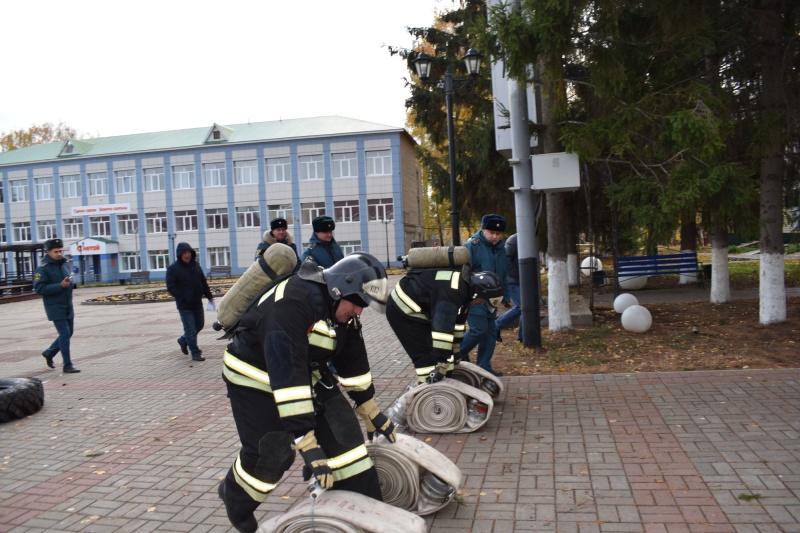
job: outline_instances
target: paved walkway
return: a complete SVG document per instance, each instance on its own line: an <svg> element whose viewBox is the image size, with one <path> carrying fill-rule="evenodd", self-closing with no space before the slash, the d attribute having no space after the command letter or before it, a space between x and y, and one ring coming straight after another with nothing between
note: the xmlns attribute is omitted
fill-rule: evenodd
<svg viewBox="0 0 800 533"><path fill-rule="evenodd" d="M456 462L463 472L463 504L452 503L427 521L431 532L517 532L538 531L572 533L683 532L800 533L800 369L675 373L514 377L503 378L507 390L498 401L492 418L481 431L469 435L421 436ZM3 333L0 343L0 377L34 376L45 380L46 404L38 414L0 426L0 532L232 532L215 489L235 457L239 445L220 373L222 344L209 327L200 334L207 362L193 363L178 350L179 318L172 303L78 307L72 357L82 373L70 376L45 367L41 352L56 334L37 300L0 305ZM372 359L379 406L386 409L412 376L408 360L382 316L364 313L365 335ZM259 520L285 511L305 494L298 465L257 513ZM101 292L119 292L122 288L76 290L76 301Z"/></svg>

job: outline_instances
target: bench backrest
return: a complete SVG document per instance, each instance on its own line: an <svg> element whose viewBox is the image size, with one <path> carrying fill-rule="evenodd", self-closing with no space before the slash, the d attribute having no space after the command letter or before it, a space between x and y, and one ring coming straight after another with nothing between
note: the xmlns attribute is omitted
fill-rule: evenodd
<svg viewBox="0 0 800 533"><path fill-rule="evenodd" d="M148 278L149 280L150 275L150 271L142 271L138 272L131 272L130 274L130 278Z"/></svg>
<svg viewBox="0 0 800 533"><path fill-rule="evenodd" d="M680 272L698 272L702 270L698 263L697 254L693 252L687 253L644 256L622 256L617 258L617 267L616 272L618 276L637 276L653 274L682 273Z"/></svg>

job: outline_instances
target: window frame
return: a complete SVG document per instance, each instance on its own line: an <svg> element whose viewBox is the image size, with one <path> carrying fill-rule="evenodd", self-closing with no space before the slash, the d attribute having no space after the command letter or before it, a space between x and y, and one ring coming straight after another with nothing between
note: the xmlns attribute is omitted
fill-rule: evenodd
<svg viewBox="0 0 800 533"><path fill-rule="evenodd" d="M182 232L197 231L199 226L198 225L199 220L197 210L187 210L175 211L174 215L175 225L175 232ZM190 227L187 230L186 221L188 221Z"/></svg>
<svg viewBox="0 0 800 533"><path fill-rule="evenodd" d="M203 184L204 188L226 187L227 183L226 167L225 162L208 162L202 164L203 180Z"/></svg>
<svg viewBox="0 0 800 533"><path fill-rule="evenodd" d="M325 176L324 169L324 158L323 154L312 154L306 155L298 156L299 174L300 181L315 181L324 180ZM313 169L313 177L310 175L312 174L311 169Z"/></svg>
<svg viewBox="0 0 800 533"><path fill-rule="evenodd" d="M347 200L337 200L333 201L334 219L336 223L345 223L360 222L360 203L358 199L349 199Z"/></svg>
<svg viewBox="0 0 800 533"><path fill-rule="evenodd" d="M380 176L392 176L392 154L390 149L384 149L382 150L377 150L365 151L366 177ZM380 171L376 168L379 166L381 167ZM379 161L381 165L377 165Z"/></svg>
<svg viewBox="0 0 800 533"><path fill-rule="evenodd" d="M339 153L331 153L331 174L333 179L337 179L358 178L358 163L357 152L343 152ZM345 167L346 165L348 173L344 173Z"/></svg>
<svg viewBox="0 0 800 533"><path fill-rule="evenodd" d="M9 180L11 203L20 203L29 201L28 181L26 177L25 179L21 179Z"/></svg>
<svg viewBox="0 0 800 533"><path fill-rule="evenodd" d="M114 170L115 188L115 194L134 194L137 192L136 173L135 169L126 169L122 170Z"/></svg>
<svg viewBox="0 0 800 533"><path fill-rule="evenodd" d="M172 183L172 190L190 190L196 188L196 178L195 165L192 164L188 165L173 165L171 169Z"/></svg>
<svg viewBox="0 0 800 533"><path fill-rule="evenodd" d="M110 216L106 215L99 216L89 216L90 233L91 237L111 237L111 225ZM106 230L105 233L98 232L98 230Z"/></svg>
<svg viewBox="0 0 800 533"><path fill-rule="evenodd" d="M143 186L144 192L151 192L166 191L166 178L165 167L160 167L145 168L142 172L143 176ZM157 183L157 187L153 187L153 183Z"/></svg>
<svg viewBox="0 0 800 533"><path fill-rule="evenodd" d="M211 231L216 230L228 230L230 226L229 213L230 215L228 208L213 208L209 209L205 209L204 214L206 222L206 229ZM217 219L218 219L220 228L216 223ZM216 222L212 224L212 220Z"/></svg>
<svg viewBox="0 0 800 533"><path fill-rule="evenodd" d="M61 198L81 198L81 179L80 174L68 174L60 177L61 193ZM68 194L68 192L72 192L74 188L74 194Z"/></svg>
<svg viewBox="0 0 800 533"><path fill-rule="evenodd" d="M244 206L235 208L236 214L237 229L252 228L261 228L260 211L259 206L255 206Z"/></svg>
<svg viewBox="0 0 800 533"><path fill-rule="evenodd" d="M234 185L258 185L258 176L257 159L249 159L247 160L239 160L233 162L234 174Z"/></svg>
<svg viewBox="0 0 800 533"><path fill-rule="evenodd" d="M287 183L291 182L291 157L277 157L275 158L265 158L265 172L267 180L267 183ZM278 169L280 169L280 176L278 176Z"/></svg>
<svg viewBox="0 0 800 533"><path fill-rule="evenodd" d="M325 209L326 209L324 201L320 201L316 202L311 202L301 203L301 219L303 225L311 225L314 218L325 215L326 213Z"/></svg>
<svg viewBox="0 0 800 533"><path fill-rule="evenodd" d="M34 199L37 201L53 200L56 198L55 194L55 181L53 176L43 177L34 178Z"/></svg>
<svg viewBox="0 0 800 533"><path fill-rule="evenodd" d="M88 196L93 197L104 196L108 194L108 177L107 172L96 172L94 173L87 173L87 178Z"/></svg>

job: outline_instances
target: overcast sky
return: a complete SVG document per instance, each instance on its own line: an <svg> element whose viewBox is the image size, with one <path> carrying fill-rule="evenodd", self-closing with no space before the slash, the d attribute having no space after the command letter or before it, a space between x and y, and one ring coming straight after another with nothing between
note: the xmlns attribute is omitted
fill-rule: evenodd
<svg viewBox="0 0 800 533"><path fill-rule="evenodd" d="M84 135L106 136L241 123L331 115L339 115L397 127L405 126L404 100L410 95L403 83L407 73L403 59L389 55L386 45L411 48L413 42L405 27L431 26L436 12L452 10L454 0L228 0L224 2L205 0L86 0L79 2L35 0L4 2L0 10L3 22L0 39L3 55L0 88L0 133L60 120Z"/></svg>

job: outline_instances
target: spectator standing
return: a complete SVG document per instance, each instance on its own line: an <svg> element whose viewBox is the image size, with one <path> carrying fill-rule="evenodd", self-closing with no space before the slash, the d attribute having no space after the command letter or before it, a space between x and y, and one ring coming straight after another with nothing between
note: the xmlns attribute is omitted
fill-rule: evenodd
<svg viewBox="0 0 800 533"><path fill-rule="evenodd" d="M202 300L204 295L209 302L213 302L213 296L201 267L196 260L196 252L188 243L182 242L176 246L176 259L167 269L166 278L167 290L174 298L182 322L184 333L177 341L183 354L188 356L191 351L192 361L205 361L201 351L197 344L197 335L203 329L205 318Z"/></svg>
<svg viewBox="0 0 800 533"><path fill-rule="evenodd" d="M72 295L75 285L72 279L70 269L63 256L63 240L56 238L44 241L45 255L40 266L36 270L34 276L34 291L43 296L43 302L48 320L53 322L58 335L57 339L42 353L48 367L55 368L53 359L60 352L62 356L64 373L79 373L79 369L75 368L71 360L70 343L74 330L74 309L72 299Z"/></svg>
<svg viewBox="0 0 800 533"><path fill-rule="evenodd" d="M501 280L504 291L503 304L510 307L507 289L507 260L502 235L506 227L506 222L503 217L495 214L487 214L482 217L481 230L475 233L464 246L470 250L472 270L476 272L486 271L495 273ZM496 376L502 376L501 372L496 371L490 366L497 339L496 322L496 308L488 304L470 306L467 320L468 330L463 337L460 347L460 360L469 361L469 352L476 346L478 346L476 364Z"/></svg>
<svg viewBox="0 0 800 533"><path fill-rule="evenodd" d="M258 246L256 252L256 259L266 251L270 245L277 243L285 244L290 247L298 258L298 268L300 263L299 256L295 242L288 230L288 223L285 218L279 217L274 219L270 223L270 230L264 232L262 241Z"/></svg>
<svg viewBox="0 0 800 533"><path fill-rule="evenodd" d="M237 458L218 488L229 519L238 531L255 533L258 527L253 512L278 486L285 472L291 468L298 450L304 462L303 474L306 481L313 476L322 488L352 491L382 501L382 494L376 470L364 444L364 438L356 413L364 420L369 440L378 432L394 443L396 438L394 424L376 406L370 368L358 318L365 306L385 304L388 291L385 271L377 258L357 251L330 268L323 269L312 262L304 262L297 273L280 278L268 286L240 318L239 325L225 351L223 372L233 416L242 445ZM328 370L328 361L336 362L338 377ZM341 391L340 385L355 404L355 412Z"/></svg>
<svg viewBox="0 0 800 533"><path fill-rule="evenodd" d="M314 233L311 238L301 257L301 261L313 261L318 265L324 268L328 268L332 266L344 257L343 253L339 245L333 237L333 231L335 228L335 222L330 216L320 216L312 219L312 226Z"/></svg>
<svg viewBox="0 0 800 533"><path fill-rule="evenodd" d="M507 258L507 264L508 294L515 306L496 319L497 341L502 343L501 330L509 326L515 319L519 318L518 328L518 340L522 341L521 303L520 292L519 269L517 249L517 234L515 233L508 237L505 242L505 250Z"/></svg>

